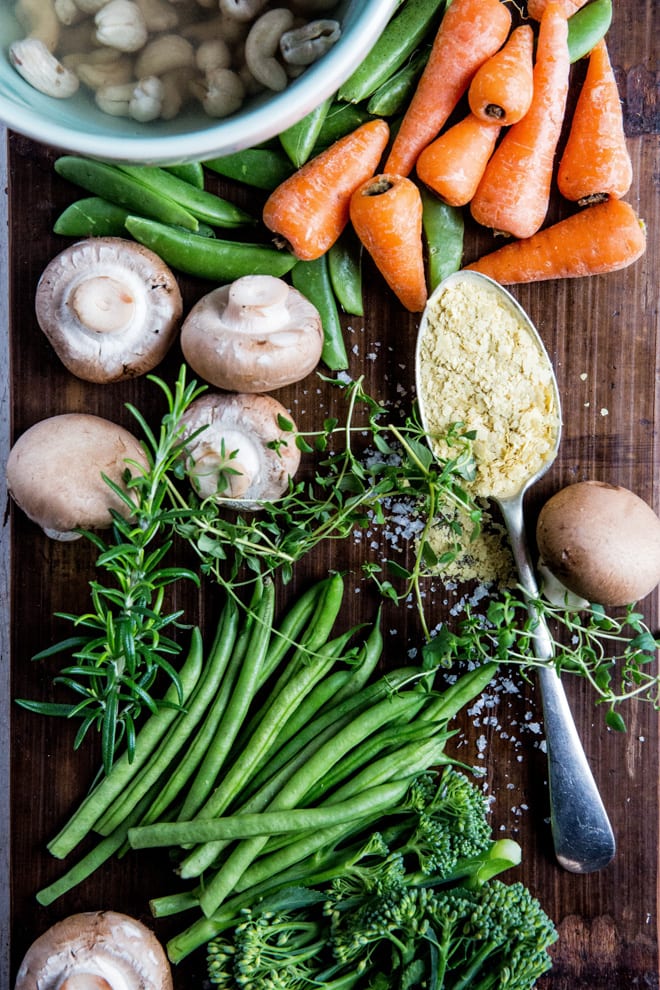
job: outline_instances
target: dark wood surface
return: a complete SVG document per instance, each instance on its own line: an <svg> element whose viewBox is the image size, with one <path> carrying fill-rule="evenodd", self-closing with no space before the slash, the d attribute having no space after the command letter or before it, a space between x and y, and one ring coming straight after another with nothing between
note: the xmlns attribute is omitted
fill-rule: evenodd
<svg viewBox="0 0 660 990"><path fill-rule="evenodd" d="M626 735L609 733L584 684L567 684L576 719L618 837L618 855L606 870L584 877L563 872L554 861L549 831L544 759L537 727L541 714L533 686L521 683L518 695L496 683L491 693L492 708L461 720L460 758L486 768L494 829L520 839L524 864L512 874L527 883L556 922L560 934L552 972L539 983L541 990L617 990L658 987L656 882L658 835L658 719L651 706L628 706ZM631 268L610 276L518 287L513 292L540 329L557 371L564 411L564 436L557 464L528 496L529 526L546 496L568 483L592 477L627 486L659 509L658 383L659 159L657 0L630 0L618 4L609 38L611 56L618 75L635 178L628 198L648 224L648 254ZM10 881L10 955L3 956L0 985L11 986L19 960L32 940L51 923L74 911L101 908L125 910L150 922L147 898L172 891L175 883L159 853L133 856L108 864L89 881L47 909L36 904L35 892L63 871L44 848L87 788L96 769L96 750L89 745L74 753L71 728L21 711L10 700L19 697L51 697L54 665L31 663L32 655L66 634L53 613L84 610L95 556L86 543L60 544L48 540L10 505L2 526L5 548L11 535L9 586L2 589L3 624L10 622L11 685L2 699L4 725L11 724L11 777L2 784L11 812ZM4 437L13 440L36 420L64 411L91 411L133 427L124 403L133 402L156 422L162 410L159 391L143 380L112 386L93 386L72 378L61 365L34 320L33 299L37 280L46 263L67 243L50 232L58 211L80 193L53 175L54 150L10 134L8 142L8 195L9 367L3 385ZM409 408L414 398L412 354L418 319L404 312L368 268L366 318L345 320L353 376L365 375L367 391L401 409ZM296 586L280 593L280 608L296 587L336 566L349 567L345 622L373 619L377 602L358 574L362 560L389 551L374 538L321 549L299 569ZM311 429L330 408L331 397L312 379L279 393L303 430ZM385 618L387 664L397 663L422 643L413 608L389 609ZM207 586L199 596L179 588L175 601L208 631L218 596ZM446 590L436 581L428 585L428 609L440 620L466 589ZM176 973L176 988L201 986L204 960L198 957ZM466 261L491 245L490 236L468 225ZM182 278L186 308L210 287ZM176 346L158 372L173 382L181 359ZM644 601L644 611L653 628L657 623L657 597ZM2 677L7 678L9 657L4 652ZM566 209L553 200L553 217ZM164 939L170 928L154 925Z"/></svg>

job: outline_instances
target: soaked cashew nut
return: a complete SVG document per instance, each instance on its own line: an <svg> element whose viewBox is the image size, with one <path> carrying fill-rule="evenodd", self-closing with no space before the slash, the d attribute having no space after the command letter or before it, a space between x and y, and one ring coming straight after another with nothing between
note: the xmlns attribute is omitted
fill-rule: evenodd
<svg viewBox="0 0 660 990"><path fill-rule="evenodd" d="M121 117L129 117L129 106L132 96L134 88L134 82L121 84L102 86L95 92L95 102L99 109L112 116Z"/></svg>
<svg viewBox="0 0 660 990"><path fill-rule="evenodd" d="M119 53L116 49L102 48L92 51L89 55L81 56L65 56L62 62L75 71L81 83L85 86L95 91L103 86L127 83L134 78L133 61L129 56ZM73 64L73 58L80 60Z"/></svg>
<svg viewBox="0 0 660 990"><path fill-rule="evenodd" d="M266 4L266 0L219 0L219 10L227 17L242 21L252 21L261 11Z"/></svg>
<svg viewBox="0 0 660 990"><path fill-rule="evenodd" d="M14 14L18 22L25 32L27 37L40 40L51 53L56 50L60 34L60 23L56 14L53 0L18 0L14 7Z"/></svg>
<svg viewBox="0 0 660 990"><path fill-rule="evenodd" d="M133 92L129 101L128 111L131 118L140 122L148 122L159 118L161 114L163 94L161 81L157 77L151 76L140 80L134 87Z"/></svg>
<svg viewBox="0 0 660 990"><path fill-rule="evenodd" d="M313 63L328 51L334 45L341 35L339 22L332 20L318 20L309 22L301 27L286 31L280 38L280 50L283 58L289 65L305 67Z"/></svg>
<svg viewBox="0 0 660 990"><path fill-rule="evenodd" d="M115 48L121 51L130 52L138 51L145 45L148 39L147 27L139 7L131 0L111 0L95 14L96 37L99 44Z"/></svg>
<svg viewBox="0 0 660 990"><path fill-rule="evenodd" d="M222 38L213 38L205 41L200 44L196 52L195 61L198 68L201 72L206 73L217 68L230 68L232 60L232 55L228 45Z"/></svg>
<svg viewBox="0 0 660 990"><path fill-rule="evenodd" d="M275 8L265 13L255 21L249 32L245 42L245 58L247 67L253 76L267 88L276 91L283 91L288 83L287 73L276 57L279 47L280 39L284 33L292 28L294 21L293 13L288 8Z"/></svg>
<svg viewBox="0 0 660 990"><path fill-rule="evenodd" d="M75 73L66 67L53 55L42 41L36 38L27 38L13 42L9 49L9 61L22 77L37 90L47 95L59 98L69 98L79 89L79 81Z"/></svg>
<svg viewBox="0 0 660 990"><path fill-rule="evenodd" d="M176 34L164 34L147 43L137 57L135 71L138 78L150 76L159 76L166 72L194 64L195 56L192 44L186 39Z"/></svg>
<svg viewBox="0 0 660 990"><path fill-rule="evenodd" d="M108 0L76 0L76 4L80 10L88 14L95 14L110 1Z"/></svg>
<svg viewBox="0 0 660 990"><path fill-rule="evenodd" d="M162 96L161 119L168 120L174 119L193 98L191 90L192 85L197 76L194 67L186 67L163 74L160 78L162 89Z"/></svg>
<svg viewBox="0 0 660 990"><path fill-rule="evenodd" d="M239 109L245 97L245 88L238 74L230 69L218 68L207 74L203 83L192 86L193 91L200 101L205 111L209 116L221 118L229 115Z"/></svg>
<svg viewBox="0 0 660 990"><path fill-rule="evenodd" d="M148 31L157 33L169 31L173 31L179 25L179 14L176 8L166 0L135 0L143 16Z"/></svg>
<svg viewBox="0 0 660 990"><path fill-rule="evenodd" d="M60 24L67 27L78 23L86 17L85 13L81 10L73 0L54 0L53 6L57 18Z"/></svg>

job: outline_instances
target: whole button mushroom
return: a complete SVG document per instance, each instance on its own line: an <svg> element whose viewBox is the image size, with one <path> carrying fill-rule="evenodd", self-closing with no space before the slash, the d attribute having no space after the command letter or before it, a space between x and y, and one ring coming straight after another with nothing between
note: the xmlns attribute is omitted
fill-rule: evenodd
<svg viewBox="0 0 660 990"><path fill-rule="evenodd" d="M11 448L7 462L6 475L8 491L16 503L30 519L43 529L48 537L62 541L79 539L78 529L105 529L112 524L111 509L126 517L130 507L110 488L103 475L126 491L125 477L128 470L134 476L149 466L141 444L127 429L102 418L88 414L66 413L39 421L22 434Z"/></svg>
<svg viewBox="0 0 660 990"><path fill-rule="evenodd" d="M207 394L195 400L184 414L182 435L186 456L186 471L193 486L201 497L226 499L239 509L258 509L261 502L275 500L285 493L300 464L300 452L295 442L296 428L287 410L273 396L248 394Z"/></svg>
<svg viewBox="0 0 660 990"><path fill-rule="evenodd" d="M247 393L268 392L303 379L317 366L322 353L323 337L321 318L316 308L298 291L281 279L266 275L244 276L203 296L190 311L183 324L181 332L181 345L185 359L194 371L210 384L226 390Z"/></svg>
<svg viewBox="0 0 660 990"><path fill-rule="evenodd" d="M541 562L566 589L583 599L605 606L624 606L645 598L660 582L660 519L646 502L627 488L593 480L568 485L551 497L542 508L537 521L536 538Z"/></svg>
<svg viewBox="0 0 660 990"><path fill-rule="evenodd" d="M172 990L173 985L170 966L163 949L153 932L139 921L127 915L112 911L99 911L74 914L59 921L37 938L28 950L19 968L14 990Z"/></svg>
<svg viewBox="0 0 660 990"><path fill-rule="evenodd" d="M40 277L35 300L37 321L63 363L72 374L84 380L96 383L110 383L142 375L153 369L164 357L175 337L182 313L182 297L174 275L154 252L129 240L116 237L98 237L75 242L52 259Z"/></svg>

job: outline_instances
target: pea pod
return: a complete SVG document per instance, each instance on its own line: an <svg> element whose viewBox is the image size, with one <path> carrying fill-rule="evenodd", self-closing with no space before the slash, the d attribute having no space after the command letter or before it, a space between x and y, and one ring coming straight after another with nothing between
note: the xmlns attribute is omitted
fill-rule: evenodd
<svg viewBox="0 0 660 990"><path fill-rule="evenodd" d="M165 166L166 170L182 180L187 182L197 188L204 189L204 176L202 164L198 162L192 162L190 163L184 163Z"/></svg>
<svg viewBox="0 0 660 990"><path fill-rule="evenodd" d="M343 310L350 315L364 316L362 288L362 247L352 228L348 227L328 252L328 263L330 279L335 296Z"/></svg>
<svg viewBox="0 0 660 990"><path fill-rule="evenodd" d="M606 34L612 21L612 0L592 0L587 5L581 8L568 19L568 38L569 56L572 63L587 55Z"/></svg>
<svg viewBox="0 0 660 990"><path fill-rule="evenodd" d="M126 237L125 221L130 214L125 208L109 202L99 197L88 197L76 201L65 208L55 222L53 228L54 233L65 236L83 237L102 236ZM214 237L215 233L210 225L200 222L197 232L199 236Z"/></svg>
<svg viewBox="0 0 660 990"><path fill-rule="evenodd" d="M395 72L403 65L437 23L445 8L445 0L409 0L389 22L369 53L359 66L339 90L339 98L349 102L359 102L369 97Z"/></svg>
<svg viewBox="0 0 660 990"><path fill-rule="evenodd" d="M342 329L337 305L330 278L327 253L312 261L298 261L293 268L291 273L293 285L315 305L321 315L324 338L322 359L328 368L333 371L344 370L348 367L348 359L343 338Z"/></svg>
<svg viewBox="0 0 660 990"><path fill-rule="evenodd" d="M431 291L446 277L459 269L462 263L464 235L464 220L462 211L445 203L425 189L421 190L423 209L423 226L427 249L428 282Z"/></svg>
<svg viewBox="0 0 660 990"><path fill-rule="evenodd" d="M362 124L372 119L372 115L363 108L347 103L335 101L328 111L318 136L314 154L355 130Z"/></svg>
<svg viewBox="0 0 660 990"><path fill-rule="evenodd" d="M408 62L381 85L370 98L367 104L367 111L376 116L391 117L401 112L409 102L422 72L428 60L430 48L427 46L412 56Z"/></svg>
<svg viewBox="0 0 660 990"><path fill-rule="evenodd" d="M280 277L290 271L296 262L294 256L288 252L263 245L205 237L137 216L128 216L125 226L129 233L138 241L155 252L171 267L190 275L219 282L230 282L244 275L265 274Z"/></svg>
<svg viewBox="0 0 660 990"><path fill-rule="evenodd" d="M198 221L202 221L222 227L235 227L255 224L254 218L232 203L203 189L198 188L157 166L142 166L118 165L121 171L157 194L168 197L189 211Z"/></svg>
<svg viewBox="0 0 660 990"><path fill-rule="evenodd" d="M292 174L294 168L288 158L278 150L267 148L252 148L204 161L206 167L220 175L266 191L271 191Z"/></svg>
<svg viewBox="0 0 660 990"><path fill-rule="evenodd" d="M162 223L175 225L194 232L198 231L199 221L195 216L177 202L152 190L115 166L94 160L76 156L65 155L58 158L54 165L55 171L62 177L85 189L91 193L128 210Z"/></svg>
<svg viewBox="0 0 660 990"><path fill-rule="evenodd" d="M311 155L317 142L325 119L333 101L331 96L320 104L298 122L279 134L279 139L283 149L294 166L298 168L304 164Z"/></svg>

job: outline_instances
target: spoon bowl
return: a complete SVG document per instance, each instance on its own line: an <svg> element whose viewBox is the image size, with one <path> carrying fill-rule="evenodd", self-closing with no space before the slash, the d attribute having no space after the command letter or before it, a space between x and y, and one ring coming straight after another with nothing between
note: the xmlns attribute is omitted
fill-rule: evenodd
<svg viewBox="0 0 660 990"><path fill-rule="evenodd" d="M446 382L454 374L465 377L471 388L465 395L465 416L455 416L471 429L469 403L485 409L482 419L497 425L494 406L509 408L511 429L483 444L486 489L477 492L498 504L507 530L519 578L534 627L533 645L536 658L547 663L538 667L548 759L548 774L554 851L561 866L576 874L596 871L609 864L615 853L614 835L573 720L562 683L553 663L553 641L543 618L533 604L539 594L526 536L523 507L525 492L553 465L561 440L561 408L557 382L551 362L538 331L514 297L498 283L479 273L463 270L447 277L433 292L421 317L416 349L416 384L420 417L434 454L433 434L440 435L434 409L444 390L437 366L431 368L436 354L444 355ZM447 301L460 292L460 307L456 311L453 334L465 341L465 361L455 361L452 373L449 333L444 340L436 324L439 307L444 307L443 323L451 318ZM485 348L492 375L492 362L500 360L501 379L494 380L498 402L488 392L486 375L467 379L473 352ZM475 341L468 340L479 305L493 328L492 346L487 346L482 335ZM526 407L521 395L535 373L543 386L535 392L544 406L542 410ZM517 441L522 462L512 467L507 461ZM519 361L527 369L516 390L516 367ZM516 327L516 347L510 335L512 327ZM538 436L538 445L526 443ZM533 370L528 361L539 363Z"/></svg>

